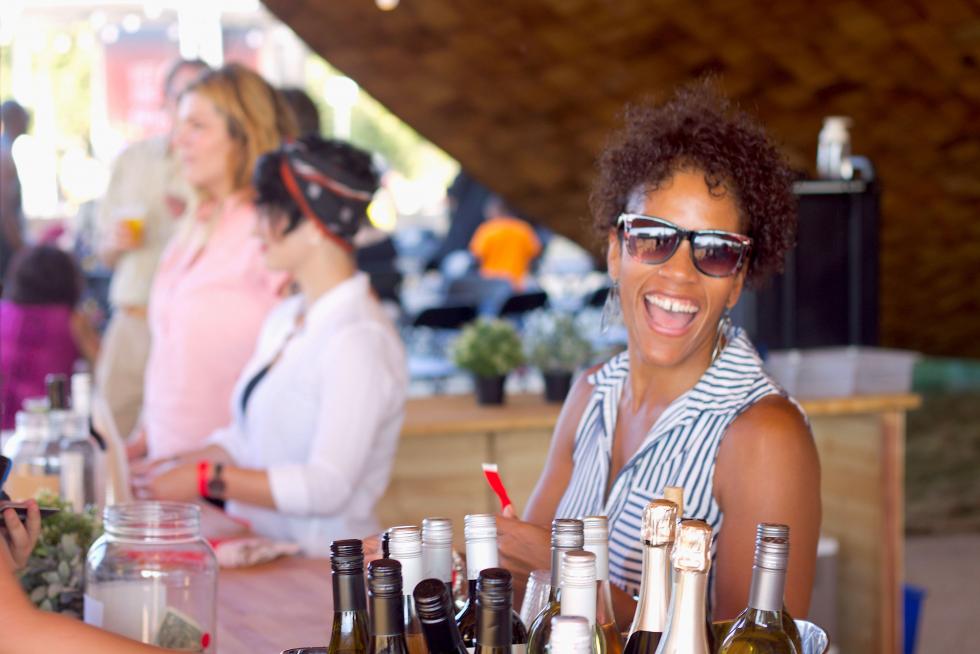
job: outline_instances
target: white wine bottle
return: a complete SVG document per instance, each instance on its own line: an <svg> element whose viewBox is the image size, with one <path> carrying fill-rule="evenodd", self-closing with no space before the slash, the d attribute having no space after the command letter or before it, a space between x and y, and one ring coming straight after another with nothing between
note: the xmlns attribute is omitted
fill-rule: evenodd
<svg viewBox="0 0 980 654"><path fill-rule="evenodd" d="M581 520L558 518L552 521L551 544L552 548L551 585L548 604L533 620L528 630L527 649L528 654L544 654L550 641L551 621L560 614L561 596L561 569L563 552L582 549L584 542L584 527Z"/></svg>
<svg viewBox="0 0 980 654"><path fill-rule="evenodd" d="M641 535L643 550L640 596L624 654L654 654L666 628L671 594L671 552L675 538L678 510L674 502L658 499L650 502L644 510L642 518Z"/></svg>
<svg viewBox="0 0 980 654"><path fill-rule="evenodd" d="M428 651L415 606L413 592L417 584L423 580L421 535L419 528L414 526L398 526L389 530L389 549L390 559L399 561L402 568L404 631L405 640L410 654L427 654Z"/></svg>
<svg viewBox="0 0 980 654"><path fill-rule="evenodd" d="M783 600L789 548L788 538L782 536L770 537L768 527L758 526L752 578L748 606L739 615L721 643L719 654L802 654L783 626Z"/></svg>
<svg viewBox="0 0 980 654"><path fill-rule="evenodd" d="M667 626L655 654L707 654L711 653L709 630L706 618L706 607L708 576L711 563L712 529L705 522L698 520L686 520L681 523L672 553L672 559L675 578Z"/></svg>
<svg viewBox="0 0 980 654"><path fill-rule="evenodd" d="M611 587L609 581L609 537L608 518L604 516L591 516L583 518L584 530L584 550L595 554L595 561L597 585L596 600L596 622L603 635L607 654L622 654L624 645L622 635L616 621L612 601Z"/></svg>
<svg viewBox="0 0 980 654"><path fill-rule="evenodd" d="M558 616L553 619L550 646L551 654L592 654L593 641L591 628L586 618L579 616Z"/></svg>
<svg viewBox="0 0 980 654"><path fill-rule="evenodd" d="M586 618L589 623L592 634L592 654L607 654L605 638L596 620L596 559L593 553L585 551L571 551L562 553L561 575L562 573L560 616L578 616Z"/></svg>

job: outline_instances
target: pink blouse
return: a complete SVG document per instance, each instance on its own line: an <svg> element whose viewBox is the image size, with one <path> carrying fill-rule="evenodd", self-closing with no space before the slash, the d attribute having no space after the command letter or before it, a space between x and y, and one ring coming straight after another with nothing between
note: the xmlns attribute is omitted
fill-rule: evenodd
<svg viewBox="0 0 980 654"><path fill-rule="evenodd" d="M152 342L145 380L143 416L150 458L168 457L198 448L211 433L231 422L230 399L237 378L253 351L264 317L278 301L278 292L285 282L284 275L270 272L265 266L258 239L252 235L257 214L252 204L239 198L228 199L204 247L191 248L172 241L163 254L154 281L150 299L149 318Z"/></svg>

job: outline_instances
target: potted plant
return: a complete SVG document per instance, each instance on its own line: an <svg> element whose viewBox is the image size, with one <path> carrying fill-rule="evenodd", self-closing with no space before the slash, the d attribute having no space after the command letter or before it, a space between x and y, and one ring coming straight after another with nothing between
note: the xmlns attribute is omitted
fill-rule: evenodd
<svg viewBox="0 0 980 654"><path fill-rule="evenodd" d="M58 513L48 516L43 520L41 535L25 567L20 573L21 584L31 601L40 609L70 616L78 619L82 619L85 557L89 547L102 531L93 506L81 513L74 513L70 505L51 493L43 492L38 497L38 505L60 509Z"/></svg>
<svg viewBox="0 0 980 654"><path fill-rule="evenodd" d="M502 404L504 384L507 373L524 363L524 357L521 342L516 330L510 323L497 319L478 319L464 327L451 349L452 360L457 366L470 372L474 377L477 399L480 404Z"/></svg>
<svg viewBox="0 0 980 654"><path fill-rule="evenodd" d="M545 395L547 402L562 403L570 390L572 377L576 370L588 362L592 355L592 346L582 333L573 316L553 311L543 310L530 314L525 323L524 341L528 361L541 370L545 384Z"/></svg>

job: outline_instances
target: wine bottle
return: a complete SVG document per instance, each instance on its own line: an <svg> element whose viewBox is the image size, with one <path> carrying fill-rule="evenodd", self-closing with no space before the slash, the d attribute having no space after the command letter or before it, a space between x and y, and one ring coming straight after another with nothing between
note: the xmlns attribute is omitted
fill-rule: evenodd
<svg viewBox="0 0 980 654"><path fill-rule="evenodd" d="M528 654L544 654L550 639L552 619L560 614L561 596L561 574L562 556L565 552L582 549L584 542L584 526L581 520L559 518L552 521L551 544L552 548L551 583L548 605L535 617L528 631Z"/></svg>
<svg viewBox="0 0 980 654"><path fill-rule="evenodd" d="M667 615L670 605L671 583L671 566L670 557L675 537L678 509L673 501L656 499L652 501L645 507L642 518L641 537L643 552L640 596L625 649L625 654L654 654L667 624Z"/></svg>
<svg viewBox="0 0 980 654"><path fill-rule="evenodd" d="M759 523L757 526L757 541L762 538L779 539L783 539L788 545L789 541L789 528L787 525L775 523ZM783 599L782 612L782 622L783 628L790 637L799 652L803 651L802 641L799 631L795 622L785 605L785 599Z"/></svg>
<svg viewBox="0 0 980 654"><path fill-rule="evenodd" d="M560 612L560 616L578 616L585 617L589 623L592 634L592 654L608 654L604 635L596 620L596 588L596 556L591 552L578 550L562 553L561 575L562 573Z"/></svg>
<svg viewBox="0 0 980 654"><path fill-rule="evenodd" d="M747 607L739 614L721 644L718 654L801 654L801 650L784 628L783 598L789 549L788 528L781 530L784 525L758 524L752 579Z"/></svg>
<svg viewBox="0 0 980 654"><path fill-rule="evenodd" d="M710 526L699 520L686 520L681 522L672 552L672 560L674 572L674 585L666 629L655 654L707 654L711 653L709 629L706 618L706 608L708 573L711 563L711 549L712 531Z"/></svg>
<svg viewBox="0 0 980 654"><path fill-rule="evenodd" d="M452 595L453 581L453 565L452 552L453 532L451 519L443 518L425 518L422 523L423 574L427 578L441 579L448 587Z"/></svg>
<svg viewBox="0 0 980 654"><path fill-rule="evenodd" d="M616 622L612 601L612 593L609 581L609 539L608 518L604 516L591 516L583 518L584 532L584 550L595 554L595 564L597 585L596 592L596 623L604 637L606 654L622 654L624 647L621 632Z"/></svg>
<svg viewBox="0 0 980 654"><path fill-rule="evenodd" d="M579 616L567 616L559 615L553 619L550 646L550 654L592 654L593 640L593 633L586 618Z"/></svg>
<svg viewBox="0 0 980 654"><path fill-rule="evenodd" d="M368 585L371 607L371 643L370 654L408 654L404 631L401 565L396 559L380 559L370 563L368 570Z"/></svg>
<svg viewBox="0 0 980 654"><path fill-rule="evenodd" d="M443 580L436 578L428 578L419 583L413 592L416 608L428 649L431 654L469 654L456 625L452 609L452 602L449 590Z"/></svg>
<svg viewBox="0 0 980 654"><path fill-rule="evenodd" d="M510 654L523 651L523 646L512 647L513 621L517 618L512 607L512 580L510 572L502 568L492 567L480 572L477 584L476 601L477 624L475 653L480 654Z"/></svg>
<svg viewBox="0 0 980 654"><path fill-rule="evenodd" d="M334 541L331 545L331 567L334 613L331 637L328 647L328 654L367 654L370 644L370 632L364 581L364 559L362 541L354 539Z"/></svg>
<svg viewBox="0 0 980 654"><path fill-rule="evenodd" d="M413 526L400 526L389 529L389 549L390 559L400 561L402 572L405 638L410 654L428 654L419 619L415 607L413 592L417 584L423 579L422 566L422 549L420 528Z"/></svg>
<svg viewBox="0 0 980 654"><path fill-rule="evenodd" d="M464 535L466 542L467 575L469 591L469 598L455 618L466 648L475 648L477 632L477 609L476 605L477 585L481 571L490 568L496 568L499 564L499 556L497 545L496 518L490 514L471 514L464 517ZM516 612L510 621L512 632L512 645L525 645L528 640L528 633Z"/></svg>
<svg viewBox="0 0 980 654"><path fill-rule="evenodd" d="M390 540L390 530L385 530L381 535L380 541L381 553L382 558L386 559L391 557L390 556L389 544Z"/></svg>

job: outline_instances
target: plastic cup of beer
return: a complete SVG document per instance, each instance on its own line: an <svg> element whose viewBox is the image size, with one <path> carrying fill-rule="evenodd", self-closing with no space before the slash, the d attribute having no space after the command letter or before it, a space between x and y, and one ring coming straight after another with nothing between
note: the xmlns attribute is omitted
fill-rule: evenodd
<svg viewBox="0 0 980 654"><path fill-rule="evenodd" d="M128 237L129 242L138 247L142 245L145 237L145 210L142 206L132 205L120 209L117 213L117 222Z"/></svg>

